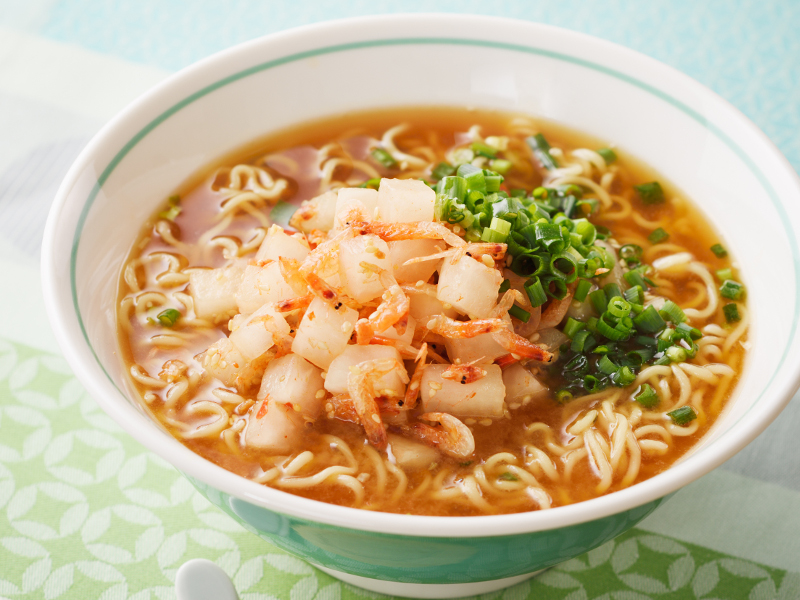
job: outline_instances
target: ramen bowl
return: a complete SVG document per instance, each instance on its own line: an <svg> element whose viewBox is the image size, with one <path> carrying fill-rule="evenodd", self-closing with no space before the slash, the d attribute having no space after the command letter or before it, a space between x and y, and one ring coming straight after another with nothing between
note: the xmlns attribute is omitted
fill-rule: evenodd
<svg viewBox="0 0 800 600"><path fill-rule="evenodd" d="M504 587L612 539L648 515L670 494L724 462L754 438L776 417L798 387L798 232L800 228L800 185L794 171L766 137L733 107L701 85L661 63L608 42L556 28L510 20L450 15L396 15L325 23L272 35L224 51L176 74L129 106L98 134L79 157L60 188L47 225L43 253L43 282L49 316L68 362L95 400L134 438L179 469L206 497L249 530L341 579L372 590L408 596L441 597L476 594ZM147 416L126 382L126 369L119 358L115 311L120 269L144 222L170 193L205 166L264 135L312 120L372 109L406 106L464 106L534 115L608 141L656 169L697 204L733 252L747 287L750 323L748 356L741 378L725 412L698 445L674 467L633 487L591 500L546 511L480 517L430 517L370 512L317 502L268 488L233 474L191 452Z"/></svg>

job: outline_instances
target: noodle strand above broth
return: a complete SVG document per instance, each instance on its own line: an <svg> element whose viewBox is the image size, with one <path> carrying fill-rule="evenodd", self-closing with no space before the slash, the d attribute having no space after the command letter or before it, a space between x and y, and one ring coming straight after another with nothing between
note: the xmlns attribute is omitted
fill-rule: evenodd
<svg viewBox="0 0 800 600"><path fill-rule="evenodd" d="M307 498L370 510L431 515L483 515L549 509L620 490L662 472L694 447L722 412L742 369L749 320L741 285L730 257L700 213L653 172L595 141L529 117L455 109L408 109L361 114L317 123L263 139L181 190L146 224L121 273L118 312L120 342L132 383L147 411L187 447L223 467L259 483Z"/></svg>

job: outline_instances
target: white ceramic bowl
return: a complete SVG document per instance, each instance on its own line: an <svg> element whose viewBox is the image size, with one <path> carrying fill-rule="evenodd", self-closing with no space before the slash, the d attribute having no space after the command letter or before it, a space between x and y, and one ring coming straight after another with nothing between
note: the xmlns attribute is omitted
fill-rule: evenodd
<svg viewBox="0 0 800 600"><path fill-rule="evenodd" d="M769 141L749 120L709 90L669 67L627 49L577 33L529 23L483 17L443 15L393 15L319 24L265 37L222 52L176 74L129 106L99 133L80 156L61 187L48 222L43 251L43 279L48 312L64 354L87 389L116 421L141 443L176 466L225 511L275 543L358 584L402 594L446 595L476 593L512 583L539 569L590 549L638 522L667 495L713 469L743 447L772 421L798 387L798 234L800 227L800 187L794 171ZM440 518L375 513L316 503L244 480L192 453L148 419L128 394L123 367L116 356L115 297L120 267L142 223L168 194L205 165L263 134L312 119L370 108L415 105L471 106L532 114L569 126L619 146L655 168L699 204L733 252L748 286L752 349L730 407L690 457L664 473L624 491L555 510L503 516ZM407 587L385 586L391 580L406 582ZM439 588L417 588L418 584L441 584Z"/></svg>

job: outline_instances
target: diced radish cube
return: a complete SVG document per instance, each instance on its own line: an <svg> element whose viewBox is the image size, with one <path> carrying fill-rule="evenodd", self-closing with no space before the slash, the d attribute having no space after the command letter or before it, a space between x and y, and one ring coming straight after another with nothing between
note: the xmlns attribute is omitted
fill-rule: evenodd
<svg viewBox="0 0 800 600"><path fill-rule="evenodd" d="M375 235L363 235L341 242L339 249L339 271L343 285L347 294L358 302L364 303L376 298L382 294L385 288L379 273L383 272L387 275L382 279L392 282L392 265L388 257L388 244ZM370 265L365 268L364 264Z"/></svg>
<svg viewBox="0 0 800 600"><path fill-rule="evenodd" d="M441 455L436 449L421 443L409 440L398 435L390 434L388 436L390 451L395 460L395 462L401 469L408 470L419 470L428 469L432 464L437 462L441 459Z"/></svg>
<svg viewBox="0 0 800 600"><path fill-rule="evenodd" d="M324 400L324 381L321 375L321 370L298 355L290 354L270 362L265 371L257 397L260 400L268 398L280 403L290 403L300 407L302 413L311 419L316 419L320 414Z"/></svg>
<svg viewBox="0 0 800 600"><path fill-rule="evenodd" d="M262 400L255 404L249 411L248 422L244 432L244 444L249 448L262 450L272 454L282 454L291 452L302 444L305 421L302 415L294 409L293 404L286 404L273 401Z"/></svg>
<svg viewBox="0 0 800 600"><path fill-rule="evenodd" d="M430 221L434 220L434 207L436 196L435 192L422 181L416 180L382 179L378 191L379 219L386 222L407 222Z"/></svg>
<svg viewBox="0 0 800 600"><path fill-rule="evenodd" d="M364 220L371 221L375 219L375 215L378 204L378 191L368 188L343 188L338 191L338 195L336 205L334 224L334 229L339 231L347 227L346 221L348 216L354 209L358 210Z"/></svg>
<svg viewBox="0 0 800 600"><path fill-rule="evenodd" d="M244 273L246 265L242 260L226 267L211 269L202 269L192 270L189 276L189 290L194 302L194 311L198 318L214 318L233 315L237 312L236 294Z"/></svg>
<svg viewBox="0 0 800 600"><path fill-rule="evenodd" d="M272 262L263 267L252 265L247 266L236 292L236 303L241 314L248 314L254 312L265 304L298 296L284 279L278 262Z"/></svg>
<svg viewBox="0 0 800 600"><path fill-rule="evenodd" d="M440 270L437 293L437 297L444 303L448 303L461 313L471 317L484 318L488 317L491 310L496 304L500 285L503 279L501 273L496 269L488 266L471 257L464 255L454 265L450 259L445 259Z"/></svg>
<svg viewBox="0 0 800 600"><path fill-rule="evenodd" d="M389 242L389 257L393 266L393 274L398 283L409 283L413 284L419 281L427 282L440 265L441 259L415 263L407 266L402 266L406 262L414 258L426 256L444 251L445 243L439 240L418 239Z"/></svg>
<svg viewBox="0 0 800 600"><path fill-rule="evenodd" d="M405 393L405 385L402 378L407 376L400 354L395 348L389 346L369 345L348 345L342 353L333 360L328 368L325 380L325 389L334 395L348 392L348 377L350 373L350 368L369 360L395 359L398 363L396 370L381 377L373 386L377 394L389 397L399 397Z"/></svg>
<svg viewBox="0 0 800 600"><path fill-rule="evenodd" d="M299 233L297 237L286 234L282 228L276 225L272 225L268 231L255 257L256 261L277 260L282 257L303 261L310 251Z"/></svg>
<svg viewBox="0 0 800 600"><path fill-rule="evenodd" d="M480 365L487 372L486 376L474 382L463 384L458 381L442 378L442 374L449 365L428 365L424 371L420 387L423 412L444 412L459 417L494 418L502 417L504 413L505 390L500 367L496 365Z"/></svg>
<svg viewBox="0 0 800 600"><path fill-rule="evenodd" d="M356 311L341 304L337 310L331 305L316 297L309 306L297 330L291 351L298 354L322 369L327 369L333 359L343 352L354 330L358 315Z"/></svg>
<svg viewBox="0 0 800 600"><path fill-rule="evenodd" d="M519 364L514 364L503 371L503 380L506 390L506 401L510 408L518 408L548 395L548 389L539 381L534 377L528 369Z"/></svg>
<svg viewBox="0 0 800 600"><path fill-rule="evenodd" d="M229 338L247 360L252 360L260 356L274 345L274 335L288 335L291 329L282 315L278 313L269 305L265 305L249 316L238 315L232 319L229 325L231 332Z"/></svg>
<svg viewBox="0 0 800 600"><path fill-rule="evenodd" d="M308 201L302 202L300 207L291 218L290 225L302 232L308 233L314 230L320 230L326 232L333 228L337 195L336 191L329 191Z"/></svg>

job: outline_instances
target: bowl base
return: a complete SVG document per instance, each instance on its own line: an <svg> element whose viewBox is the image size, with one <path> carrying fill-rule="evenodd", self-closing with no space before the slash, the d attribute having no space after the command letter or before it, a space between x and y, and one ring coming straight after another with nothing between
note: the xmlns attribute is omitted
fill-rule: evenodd
<svg viewBox="0 0 800 600"><path fill-rule="evenodd" d="M522 575L494 580L466 583L442 584L423 584L388 581L363 577L323 567L318 565L313 565L318 569L346 583L371 591L393 596L434 599L453 598L478 595L497 591L524 581L542 572L542 570Z"/></svg>

